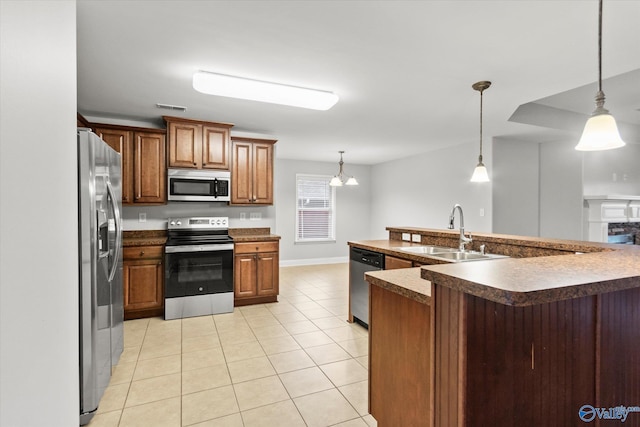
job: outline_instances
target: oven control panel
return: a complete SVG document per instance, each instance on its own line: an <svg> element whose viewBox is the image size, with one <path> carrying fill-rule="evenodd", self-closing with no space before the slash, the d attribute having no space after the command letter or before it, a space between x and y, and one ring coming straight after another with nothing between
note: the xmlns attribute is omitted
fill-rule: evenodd
<svg viewBox="0 0 640 427"><path fill-rule="evenodd" d="M228 217L197 217L195 218L168 218L168 229L218 229L228 229Z"/></svg>

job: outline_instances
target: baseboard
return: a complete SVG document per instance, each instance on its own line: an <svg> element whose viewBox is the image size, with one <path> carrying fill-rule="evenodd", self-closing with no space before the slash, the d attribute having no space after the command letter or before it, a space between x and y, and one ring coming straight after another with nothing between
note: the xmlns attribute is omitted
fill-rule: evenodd
<svg viewBox="0 0 640 427"><path fill-rule="evenodd" d="M347 263L349 260L348 256L343 257L321 258L306 259L294 260L281 260L279 264L280 267L301 266L310 265L333 264L343 263Z"/></svg>

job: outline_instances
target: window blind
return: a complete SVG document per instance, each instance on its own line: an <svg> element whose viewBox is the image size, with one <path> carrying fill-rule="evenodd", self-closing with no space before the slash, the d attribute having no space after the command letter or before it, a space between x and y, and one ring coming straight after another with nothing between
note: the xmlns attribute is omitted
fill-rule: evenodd
<svg viewBox="0 0 640 427"><path fill-rule="evenodd" d="M331 178L330 176L296 174L296 197L297 201L296 206L296 242L327 241L335 241L335 188L329 185Z"/></svg>

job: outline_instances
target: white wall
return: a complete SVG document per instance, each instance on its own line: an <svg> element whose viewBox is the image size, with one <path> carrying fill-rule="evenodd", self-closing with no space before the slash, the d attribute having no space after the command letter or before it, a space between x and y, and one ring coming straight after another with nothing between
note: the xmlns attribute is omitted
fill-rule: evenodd
<svg viewBox="0 0 640 427"><path fill-rule="evenodd" d="M584 195L640 195L640 145L632 144L628 144L621 148L612 150L596 152L584 152Z"/></svg>
<svg viewBox="0 0 640 427"><path fill-rule="evenodd" d="M578 240L582 240L582 153L575 151L575 141L561 141L542 143L526 142L498 138L494 141L493 152L494 169L493 198L493 232L497 233Z"/></svg>
<svg viewBox="0 0 640 427"><path fill-rule="evenodd" d="M78 252L77 241L76 110L76 1L45 1L27 2L2 0L0 6L0 226L0 425L8 427L35 426L76 426L79 421Z"/></svg>
<svg viewBox="0 0 640 427"><path fill-rule="evenodd" d="M276 159L276 173L275 184L277 201L276 206L276 233L281 236L280 247L280 255L281 265L289 265L325 262L347 261L348 253L347 241L369 239L371 183L370 173L371 167L354 165L345 163L344 168L345 172L356 177L359 183L356 187L339 187L336 191L336 241L324 243L295 243L296 181L296 173L325 175L332 176L338 172L338 162L322 162Z"/></svg>
<svg viewBox="0 0 640 427"><path fill-rule="evenodd" d="M583 240L583 222L582 154L574 149L576 141L552 142L540 144L540 163L539 236L543 237L576 240Z"/></svg>
<svg viewBox="0 0 640 427"><path fill-rule="evenodd" d="M384 163L373 166L371 171L372 181L371 225L369 238L384 238L388 237L387 226L411 226L442 229L447 228L449 215L454 204L459 203L463 208L465 216L465 227L467 231L491 232L491 183L471 183L469 180L477 162L478 145L469 143ZM491 144L484 144L484 163L492 177ZM480 216L480 209L484 209L484 216ZM454 226L459 227L457 218Z"/></svg>
<svg viewBox="0 0 640 427"><path fill-rule="evenodd" d="M493 163L494 167L493 180L493 233L532 236L539 236L539 144L495 138L493 148Z"/></svg>

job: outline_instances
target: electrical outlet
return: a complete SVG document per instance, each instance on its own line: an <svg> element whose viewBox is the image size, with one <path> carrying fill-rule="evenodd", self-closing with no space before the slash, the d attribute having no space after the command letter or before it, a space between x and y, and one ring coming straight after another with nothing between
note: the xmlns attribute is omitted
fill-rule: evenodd
<svg viewBox="0 0 640 427"><path fill-rule="evenodd" d="M261 220L262 216L260 212L254 212L250 213L250 220Z"/></svg>
<svg viewBox="0 0 640 427"><path fill-rule="evenodd" d="M405 241L411 241L411 237L410 233L402 233L402 240Z"/></svg>
<svg viewBox="0 0 640 427"><path fill-rule="evenodd" d="M412 242L421 243L421 235L417 234L412 234L411 238Z"/></svg>
<svg viewBox="0 0 640 427"><path fill-rule="evenodd" d="M246 214L245 212L241 212L240 215L240 220L246 220Z"/></svg>
<svg viewBox="0 0 640 427"><path fill-rule="evenodd" d="M139 222L142 223L146 222L147 217L146 213L139 213Z"/></svg>
<svg viewBox="0 0 640 427"><path fill-rule="evenodd" d="M484 208L480 208L479 212L479 216L482 217L486 216L485 215L485 210Z"/></svg>

